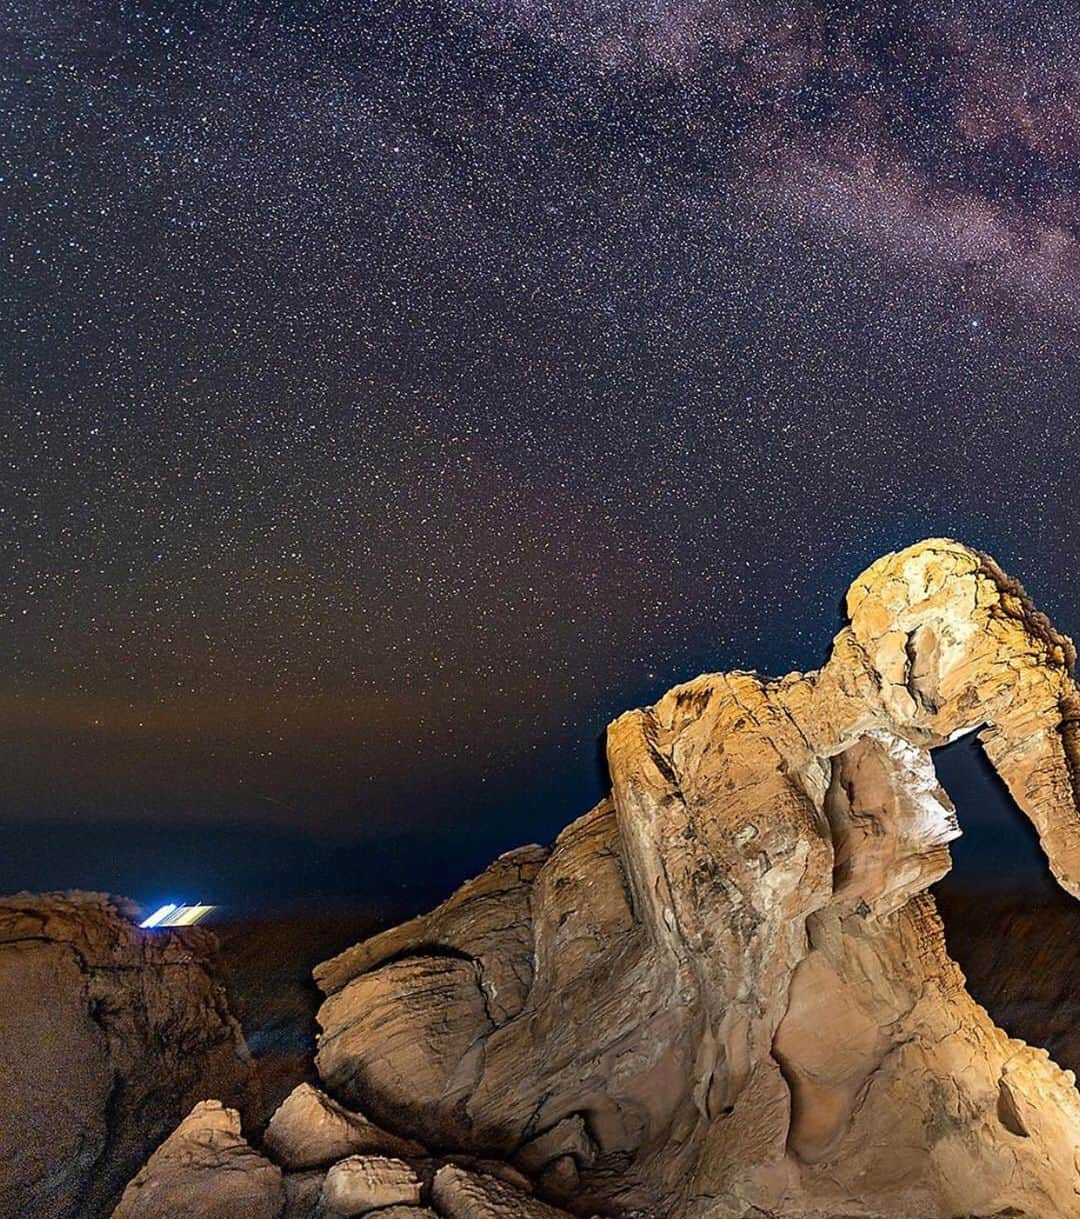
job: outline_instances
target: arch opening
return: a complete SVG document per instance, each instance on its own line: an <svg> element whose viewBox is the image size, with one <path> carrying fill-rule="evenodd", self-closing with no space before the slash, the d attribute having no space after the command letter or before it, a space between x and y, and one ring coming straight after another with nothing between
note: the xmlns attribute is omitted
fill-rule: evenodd
<svg viewBox="0 0 1080 1219"><path fill-rule="evenodd" d="M1048 1050L1058 1064L1080 1072L1080 998L1074 993L1080 973L1080 904L1056 885L1035 831L984 754L975 732L931 752L936 774L956 808L962 836L949 845L954 866L933 890L944 925L947 948L966 976L969 992L1009 1034Z"/></svg>

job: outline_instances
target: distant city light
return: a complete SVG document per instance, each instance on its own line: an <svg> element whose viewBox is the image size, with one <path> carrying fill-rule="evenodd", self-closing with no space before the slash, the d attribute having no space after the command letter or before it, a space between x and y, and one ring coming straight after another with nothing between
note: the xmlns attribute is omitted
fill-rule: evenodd
<svg viewBox="0 0 1080 1219"><path fill-rule="evenodd" d="M198 922L216 908L212 905L202 904L187 906L181 906L174 914L167 917L161 925L166 926L190 926Z"/></svg>
<svg viewBox="0 0 1080 1219"><path fill-rule="evenodd" d="M167 903L159 908L140 924L141 928L181 927L194 925L216 908L208 904L189 904Z"/></svg>
<svg viewBox="0 0 1080 1219"><path fill-rule="evenodd" d="M147 918L140 925L141 928L153 928L159 926L165 918L177 910L177 903L169 903L162 906Z"/></svg>

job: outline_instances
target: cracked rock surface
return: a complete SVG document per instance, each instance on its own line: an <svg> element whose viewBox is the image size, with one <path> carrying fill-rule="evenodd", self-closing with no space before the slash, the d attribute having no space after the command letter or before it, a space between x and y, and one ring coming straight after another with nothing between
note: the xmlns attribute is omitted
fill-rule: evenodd
<svg viewBox="0 0 1080 1219"><path fill-rule="evenodd" d="M211 965L216 941L200 928L149 935L134 926L134 911L115 898L74 893L0 898L0 1096L0 1218L48 1217L52 1219L91 1219L106 1214L148 1152L200 1098L215 1095L237 1102L247 1100L252 1082L250 1057Z"/></svg>
<svg viewBox="0 0 1080 1219"><path fill-rule="evenodd" d="M703 675L613 722L607 735L612 794L561 834L549 851L533 846L505 855L436 910L352 948L315 970L325 994L317 1066L328 1094L392 1134L424 1143L419 1204L445 1219L548 1219L565 1214L667 1219L1080 1219L1080 1101L1072 1074L993 1025L949 957L930 886L948 872L957 816L936 779L930 751L970 731L1036 831L1060 886L1080 897L1080 701L1072 677L1075 650L990 558L948 539L932 539L876 561L847 592L847 620L821 670L770 680L750 671ZM528 1187L479 1168L495 1159L514 1165Z"/></svg>

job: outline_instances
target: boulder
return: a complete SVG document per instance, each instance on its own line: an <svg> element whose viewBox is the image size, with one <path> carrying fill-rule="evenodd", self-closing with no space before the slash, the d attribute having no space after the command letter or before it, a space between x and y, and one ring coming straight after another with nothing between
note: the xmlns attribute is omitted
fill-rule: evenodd
<svg viewBox="0 0 1080 1219"><path fill-rule="evenodd" d="M396 1205L415 1206L420 1202L422 1187L419 1175L405 1162L394 1158L354 1155L337 1162L326 1174L320 1197L320 1213L326 1217L353 1216Z"/></svg>
<svg viewBox="0 0 1080 1219"><path fill-rule="evenodd" d="M520 1191L530 1193L533 1189L533 1183L531 1179L511 1164L501 1160L463 1154L445 1156L442 1162L453 1164L473 1172L496 1177L504 1181Z"/></svg>
<svg viewBox="0 0 1080 1219"><path fill-rule="evenodd" d="M378 1121L411 1130L432 1147L470 1145L469 1130L457 1108L474 1087L481 1067L479 1053L484 1038L494 1027L486 1006L477 963L455 956L424 955L388 963L355 978L323 1004L318 1018L322 1027L316 1063L327 1088L349 1106L369 1112Z"/></svg>
<svg viewBox="0 0 1080 1219"><path fill-rule="evenodd" d="M519 1011L532 980L533 930L529 912L531 883L548 855L544 848L533 845L512 850L495 861L483 874L466 883L434 911L368 939L315 968L315 979L326 994L335 994L356 977L425 943L444 952L461 954L467 944L469 957L477 963L479 983L484 991L489 1016L498 1025Z"/></svg>
<svg viewBox="0 0 1080 1219"><path fill-rule="evenodd" d="M125 1190L111 1219L282 1219L287 1196L280 1170L253 1150L242 1137L239 1114L215 1101L200 1102L159 1148Z"/></svg>
<svg viewBox="0 0 1080 1219"><path fill-rule="evenodd" d="M433 1205L442 1219L567 1219L567 1213L517 1190L507 1183L491 1176L476 1174L454 1165L447 1165L440 1169L434 1179L432 1190Z"/></svg>
<svg viewBox="0 0 1080 1219"><path fill-rule="evenodd" d="M377 1219L440 1219L437 1213L426 1207L400 1206L392 1206L380 1209L377 1213Z"/></svg>
<svg viewBox="0 0 1080 1219"><path fill-rule="evenodd" d="M422 1145L412 1140L400 1138L384 1130L360 1114L351 1112L306 1082L294 1089L273 1114L263 1138L264 1148L278 1164L291 1171L327 1165L350 1155L362 1153L396 1156L424 1156L426 1152Z"/></svg>
<svg viewBox="0 0 1080 1219"><path fill-rule="evenodd" d="M197 1100L216 1095L238 1105L251 1101L254 1080L250 1057L215 970L215 936L200 928L148 932L138 929L136 908L125 901L96 894L72 893L37 896L23 894L0 899L0 993L4 996L0 1038L0 1218L19 1219L28 1214L58 1219L96 1219L110 1212L124 1185Z"/></svg>

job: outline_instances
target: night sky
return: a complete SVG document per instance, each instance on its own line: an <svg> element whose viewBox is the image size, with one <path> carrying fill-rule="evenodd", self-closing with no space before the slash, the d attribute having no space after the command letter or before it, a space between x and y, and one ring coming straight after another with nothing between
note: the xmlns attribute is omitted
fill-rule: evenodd
<svg viewBox="0 0 1080 1219"><path fill-rule="evenodd" d="M574 0L136 4L5 0L0 22L0 889L69 885L219 901L449 886L503 848L552 835L603 792L600 737L608 720L702 670L744 666L775 673L822 663L847 583L881 552L942 533L991 551L1065 631L1079 637L1080 509L1076 470L1080 281L1080 10L1066 2L893 4ZM972 854L992 883L1008 885L1015 852L991 826L995 789L959 753L950 763Z"/></svg>

